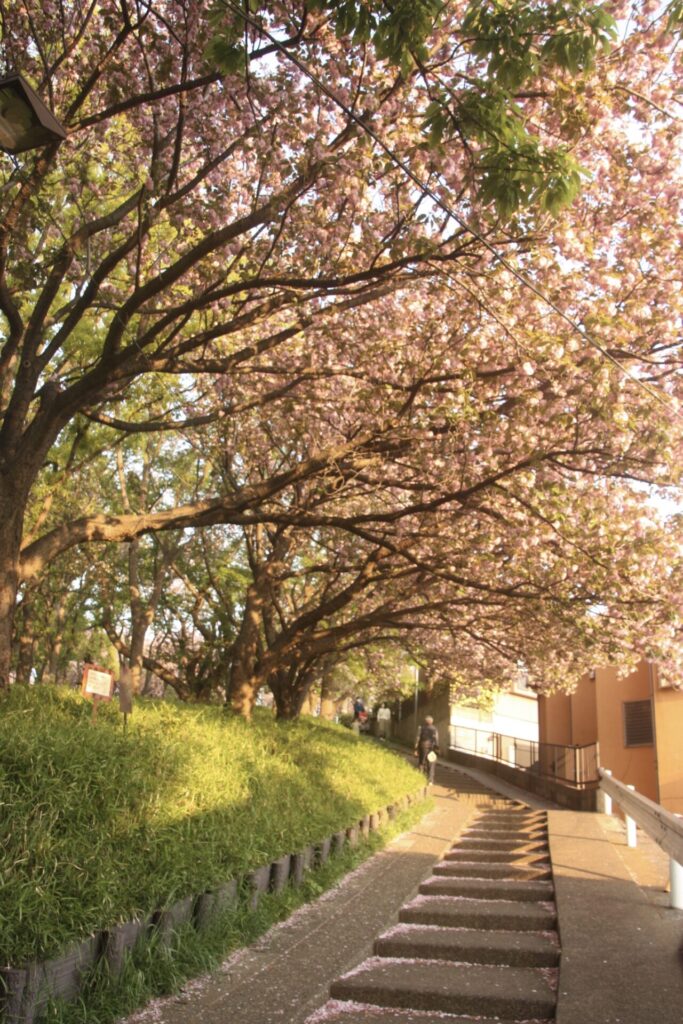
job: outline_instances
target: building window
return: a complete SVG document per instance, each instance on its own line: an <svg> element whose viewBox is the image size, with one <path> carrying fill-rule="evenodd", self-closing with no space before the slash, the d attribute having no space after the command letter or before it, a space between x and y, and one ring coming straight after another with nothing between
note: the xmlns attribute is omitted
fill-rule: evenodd
<svg viewBox="0 0 683 1024"><path fill-rule="evenodd" d="M535 689L528 684L525 677L523 678L520 677L513 680L511 688L511 692L517 695L537 699L537 693Z"/></svg>
<svg viewBox="0 0 683 1024"><path fill-rule="evenodd" d="M645 746L653 744L653 735L651 701L647 700L624 702L624 723L625 747Z"/></svg>

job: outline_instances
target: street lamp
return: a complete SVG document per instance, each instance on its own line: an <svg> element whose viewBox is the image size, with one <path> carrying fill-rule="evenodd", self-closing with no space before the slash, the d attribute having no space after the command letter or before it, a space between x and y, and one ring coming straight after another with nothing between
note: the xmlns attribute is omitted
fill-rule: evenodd
<svg viewBox="0 0 683 1024"><path fill-rule="evenodd" d="M20 75L15 73L0 80L0 149L11 154L17 154L32 149L41 147L55 141L63 141L67 136L63 127L33 90Z"/></svg>

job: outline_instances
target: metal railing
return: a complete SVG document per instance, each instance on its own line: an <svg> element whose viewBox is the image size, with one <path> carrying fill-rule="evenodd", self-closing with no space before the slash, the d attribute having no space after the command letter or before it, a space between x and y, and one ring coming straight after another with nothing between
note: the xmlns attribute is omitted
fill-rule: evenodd
<svg viewBox="0 0 683 1024"><path fill-rule="evenodd" d="M603 795L604 813L612 814L612 801L616 802L626 816L627 845L635 848L637 840L636 825L641 827L670 857L671 906L676 909L683 909L683 818L666 810L658 804L635 791L634 787L625 784L613 778L609 770L599 767L600 789Z"/></svg>
<svg viewBox="0 0 683 1024"><path fill-rule="evenodd" d="M493 760L520 769L562 782L576 788L596 787L598 782L598 744L579 746L553 744L521 739L503 734L459 725L451 725L450 745L457 750Z"/></svg>

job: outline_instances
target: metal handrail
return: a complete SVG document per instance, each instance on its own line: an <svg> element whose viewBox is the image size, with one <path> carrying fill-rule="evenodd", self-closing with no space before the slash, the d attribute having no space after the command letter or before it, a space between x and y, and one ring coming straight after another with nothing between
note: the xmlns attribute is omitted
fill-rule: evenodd
<svg viewBox="0 0 683 1024"><path fill-rule="evenodd" d="M633 787L626 785L614 778L609 770L599 767L598 771L600 788L606 796L606 813L611 813L611 801L614 800L621 808L626 816L627 834L627 842L629 846L636 846L636 825L639 825L670 857L671 906L677 909L683 909L683 819L641 794L637 793Z"/></svg>
<svg viewBox="0 0 683 1024"><path fill-rule="evenodd" d="M484 730L454 723L451 727L451 745L454 749L508 765L515 768L556 780L578 789L597 786L598 780L597 770L598 764L597 744L575 745L551 744Z"/></svg>

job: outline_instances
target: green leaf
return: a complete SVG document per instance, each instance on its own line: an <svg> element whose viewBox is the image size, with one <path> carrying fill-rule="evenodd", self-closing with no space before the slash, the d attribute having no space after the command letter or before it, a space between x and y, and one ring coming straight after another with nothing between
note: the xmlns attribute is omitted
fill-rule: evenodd
<svg viewBox="0 0 683 1024"><path fill-rule="evenodd" d="M674 2L670 3L667 9L668 18L667 23L667 30L679 34L683 28L683 0L674 0Z"/></svg>
<svg viewBox="0 0 683 1024"><path fill-rule="evenodd" d="M204 56L208 63L215 67L226 75L241 73L246 69L246 52L244 46L229 42L217 34L207 45Z"/></svg>

